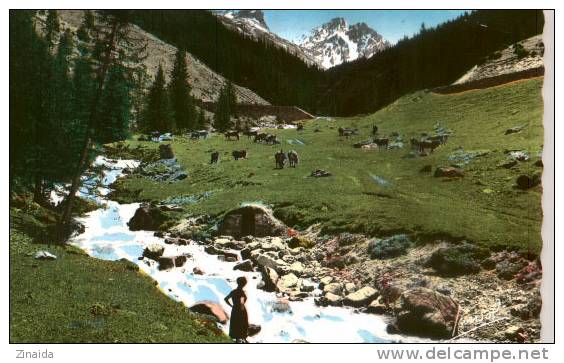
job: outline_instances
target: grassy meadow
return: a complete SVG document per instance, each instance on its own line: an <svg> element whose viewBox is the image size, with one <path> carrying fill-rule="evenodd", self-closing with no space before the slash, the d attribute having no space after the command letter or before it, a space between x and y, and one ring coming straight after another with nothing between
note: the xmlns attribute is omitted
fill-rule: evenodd
<svg viewBox="0 0 564 363"><path fill-rule="evenodd" d="M538 253L542 245L540 233L542 220L541 185L525 191L515 188L516 178L521 174L541 171L540 167L532 165L539 157L543 143L541 78L515 82L496 87L447 95L421 91L406 96L374 114L349 118L319 119L305 122L305 131L287 130L265 130L277 135L282 144L275 146L254 143L243 136L240 141L226 141L223 135L213 134L209 139L196 141L177 136L172 144L177 157L189 174L188 178L174 183L152 181L145 177L135 176L120 180L117 189L140 192L136 200L162 201L168 198L212 192L197 203L184 204L186 214L210 214L219 216L245 202L259 201L272 206L276 215L289 225L304 228L314 223L320 223L327 234L342 231L366 233L375 237L407 232L422 241L434 238L463 239L495 248L506 248ZM453 132L448 142L426 157L407 157L410 151L409 139L425 132L432 134L436 123ZM447 158L460 148L466 153L475 152L479 155L463 166L465 177L452 180L434 177L432 172L420 172L424 166L447 166L454 163ZM380 135L402 134L405 148L386 150L353 148L353 143L368 139L373 124L378 125ZM274 152L280 149L297 151L301 159L298 168L275 169ZM527 151L532 158L509 169L498 166L510 160L506 153L511 150ZM361 135L346 138L339 137L337 130L339 126L358 128ZM129 140L129 147L159 148L157 143ZM236 161L231 157L231 151L240 149L248 150L248 159ZM308 176L316 168L332 172L332 177L316 178ZM220 163L210 166L210 152L220 150ZM519 133L504 135L506 129L524 125L524 129ZM120 201L134 201L124 197Z"/></svg>

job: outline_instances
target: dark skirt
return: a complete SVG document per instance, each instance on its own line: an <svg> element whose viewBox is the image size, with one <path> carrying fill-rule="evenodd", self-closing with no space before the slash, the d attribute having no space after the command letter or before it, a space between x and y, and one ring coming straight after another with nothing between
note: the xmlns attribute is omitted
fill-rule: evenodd
<svg viewBox="0 0 564 363"><path fill-rule="evenodd" d="M231 315L230 323L229 336L234 339L246 339L248 335L248 330L249 326L248 319L248 314L245 306L239 306L235 305L232 310Z"/></svg>

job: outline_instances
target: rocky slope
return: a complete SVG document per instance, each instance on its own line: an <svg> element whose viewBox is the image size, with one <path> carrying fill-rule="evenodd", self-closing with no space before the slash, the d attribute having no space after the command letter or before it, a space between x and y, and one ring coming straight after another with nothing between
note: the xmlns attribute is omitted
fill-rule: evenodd
<svg viewBox="0 0 564 363"><path fill-rule="evenodd" d="M350 25L342 18L335 18L313 30L309 36L305 36L300 43L300 47L310 54L322 68L327 69L345 62L353 61L359 58L368 58L377 53L389 47L390 43L374 30L365 23L359 23Z"/></svg>
<svg viewBox="0 0 564 363"><path fill-rule="evenodd" d="M208 67L188 52L187 57L189 81L192 87L192 96L203 101L215 101L217 98L222 87L227 81L224 77L214 72ZM147 58L143 61L147 69L149 80L153 79L160 63L167 77L172 68L175 54L177 50L176 47L164 42L155 36L147 32L135 25L131 25L131 36L147 43ZM75 35L77 29L83 21L83 11L79 10L58 10L62 29L70 29ZM240 103L269 105L269 103L261 97L249 89L235 85L237 98ZM42 26L46 15L37 15L38 26Z"/></svg>
<svg viewBox="0 0 564 363"><path fill-rule="evenodd" d="M482 64L475 66L453 84L461 84L482 79L524 71L541 67L543 66L543 61L544 45L542 41L542 34L529 38L508 47L502 50L497 51L489 55Z"/></svg>
<svg viewBox="0 0 564 363"><path fill-rule="evenodd" d="M271 31L265 21L263 11L259 10L230 10L228 11L216 11L215 13L225 26L247 36L249 36L256 40L264 39L298 57L308 64L313 65L318 63L310 53L306 51L299 46L287 40L280 37Z"/></svg>

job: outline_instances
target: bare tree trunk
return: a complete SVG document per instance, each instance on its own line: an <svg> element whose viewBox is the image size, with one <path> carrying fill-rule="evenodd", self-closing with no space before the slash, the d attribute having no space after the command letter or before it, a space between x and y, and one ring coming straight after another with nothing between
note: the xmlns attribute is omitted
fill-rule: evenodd
<svg viewBox="0 0 564 363"><path fill-rule="evenodd" d="M38 175L36 175L34 179L34 190L33 201L40 205L43 205L44 200L43 179Z"/></svg>
<svg viewBox="0 0 564 363"><path fill-rule="evenodd" d="M103 91L107 73L111 62L112 54L115 49L118 31L121 24L118 19L114 19L110 35L106 47L104 58L101 64L98 77L98 84L96 93L93 102L87 126L80 159L77 171L72 180L71 186L66 201L63 214L60 219L57 231L57 241L63 244L69 234L73 203L81 183L81 179L82 173L85 169L88 162L88 154L92 143L91 130L95 124L97 117L98 104Z"/></svg>

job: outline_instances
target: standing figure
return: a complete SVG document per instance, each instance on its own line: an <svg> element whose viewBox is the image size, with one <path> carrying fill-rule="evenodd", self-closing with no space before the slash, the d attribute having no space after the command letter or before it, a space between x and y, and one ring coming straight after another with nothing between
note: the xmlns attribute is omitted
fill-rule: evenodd
<svg viewBox="0 0 564 363"><path fill-rule="evenodd" d="M243 289L247 283L247 279L242 276L237 278L237 288L233 290L225 297L224 301L232 308L230 321L229 336L234 339L239 343L240 342L246 343L247 341L249 325L248 319L248 315L245 304L247 300L247 295Z"/></svg>
<svg viewBox="0 0 564 363"><path fill-rule="evenodd" d="M295 168L299 162L299 157L296 151L292 150L290 152L289 150L287 157L288 155L289 165L290 167L294 167Z"/></svg>
<svg viewBox="0 0 564 363"><path fill-rule="evenodd" d="M283 169L284 167L285 162L286 158L286 154L282 151L284 150L281 150L275 154L275 158L276 166L277 169Z"/></svg>
<svg viewBox="0 0 564 363"><path fill-rule="evenodd" d="M217 151L215 151L211 153L211 164L217 164L219 159L219 152Z"/></svg>

